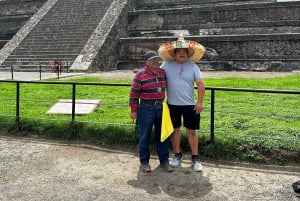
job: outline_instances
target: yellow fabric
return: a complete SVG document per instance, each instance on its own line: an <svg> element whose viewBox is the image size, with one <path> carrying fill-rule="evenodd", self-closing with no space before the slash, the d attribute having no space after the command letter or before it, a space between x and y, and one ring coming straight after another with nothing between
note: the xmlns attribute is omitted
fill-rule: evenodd
<svg viewBox="0 0 300 201"><path fill-rule="evenodd" d="M171 120L168 106L166 102L163 102L162 120L161 131L161 137L160 141L163 142L172 134L174 130L173 125Z"/></svg>

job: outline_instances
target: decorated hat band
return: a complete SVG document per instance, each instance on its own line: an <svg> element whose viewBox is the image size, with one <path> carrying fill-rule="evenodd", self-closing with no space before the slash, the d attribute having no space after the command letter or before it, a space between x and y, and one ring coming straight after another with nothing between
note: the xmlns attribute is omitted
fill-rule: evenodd
<svg viewBox="0 0 300 201"><path fill-rule="evenodd" d="M160 58L166 61L175 60L175 49L181 48L185 48L188 49L188 60L192 62L194 62L198 61L203 57L205 52L205 48L202 45L195 41L188 40L184 40L183 35L179 36L179 37L177 41L165 43L161 44L158 51Z"/></svg>

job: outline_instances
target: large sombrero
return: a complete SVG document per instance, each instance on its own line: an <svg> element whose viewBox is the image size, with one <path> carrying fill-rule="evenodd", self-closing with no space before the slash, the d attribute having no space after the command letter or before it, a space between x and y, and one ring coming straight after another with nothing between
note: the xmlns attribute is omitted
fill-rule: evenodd
<svg viewBox="0 0 300 201"><path fill-rule="evenodd" d="M200 60L203 56L205 52L205 48L202 45L195 41L187 40L184 39L183 35L180 35L177 41L170 42L161 44L158 51L160 58L166 61L173 60L175 59L175 49L180 48L187 48L188 50L188 60L192 62L195 62Z"/></svg>

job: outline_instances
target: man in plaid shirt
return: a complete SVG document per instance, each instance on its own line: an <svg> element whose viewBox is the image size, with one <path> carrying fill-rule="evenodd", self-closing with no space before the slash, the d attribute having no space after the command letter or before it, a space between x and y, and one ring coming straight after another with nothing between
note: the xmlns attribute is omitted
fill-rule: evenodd
<svg viewBox="0 0 300 201"><path fill-rule="evenodd" d="M131 108L131 118L138 122L139 140L139 148L140 170L144 172L151 172L151 167L149 163L150 158L149 143L153 125L155 129L155 141L157 154L160 162L160 166L167 172L172 172L173 168L169 164L169 138L163 142L160 142L162 115L162 103L165 97L166 81L166 75L164 70L160 69L159 64L160 59L155 51L148 51L145 55L145 66L136 73L131 85L129 104Z"/></svg>

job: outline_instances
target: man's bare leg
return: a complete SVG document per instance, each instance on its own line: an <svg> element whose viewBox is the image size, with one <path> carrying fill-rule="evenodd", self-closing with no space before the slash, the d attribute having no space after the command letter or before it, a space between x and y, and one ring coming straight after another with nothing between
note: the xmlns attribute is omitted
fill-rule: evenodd
<svg viewBox="0 0 300 201"><path fill-rule="evenodd" d="M188 135L188 141L191 148L191 151L192 155L198 155L198 137L195 130L187 129L186 130L186 131Z"/></svg>
<svg viewBox="0 0 300 201"><path fill-rule="evenodd" d="M179 153L181 151L180 144L181 137L180 136L180 128L175 128L173 134L171 136L171 140L174 154L175 153Z"/></svg>

